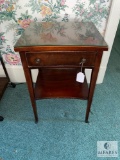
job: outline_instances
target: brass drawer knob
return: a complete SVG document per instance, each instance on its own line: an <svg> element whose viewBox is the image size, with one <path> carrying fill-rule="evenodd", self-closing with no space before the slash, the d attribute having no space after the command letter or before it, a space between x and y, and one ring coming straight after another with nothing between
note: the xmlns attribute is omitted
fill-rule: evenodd
<svg viewBox="0 0 120 160"><path fill-rule="evenodd" d="M82 65L86 62L86 59L84 57L79 64Z"/></svg>
<svg viewBox="0 0 120 160"><path fill-rule="evenodd" d="M35 59L35 63L38 63L36 64L40 63L40 58L36 58L38 59Z"/></svg>
<svg viewBox="0 0 120 160"><path fill-rule="evenodd" d="M86 59L84 57L81 62L84 63L86 62Z"/></svg>

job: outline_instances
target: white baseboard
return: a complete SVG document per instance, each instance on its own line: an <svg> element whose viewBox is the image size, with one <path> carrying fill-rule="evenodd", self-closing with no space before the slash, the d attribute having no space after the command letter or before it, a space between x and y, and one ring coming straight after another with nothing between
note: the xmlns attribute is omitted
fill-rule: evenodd
<svg viewBox="0 0 120 160"><path fill-rule="evenodd" d="M12 82L18 83L22 83L26 82L26 80L24 74L23 67L22 66L18 66L6 65L6 68L11 81ZM33 82L34 81L35 82L37 77L38 71L39 70L34 69L36 70L32 71ZM4 72L2 68L2 66L0 66L0 77L3 76L5 76Z"/></svg>
<svg viewBox="0 0 120 160"><path fill-rule="evenodd" d="M7 70L11 81L12 82L18 83L22 83L26 82L23 69L22 66L16 66L6 65ZM99 72L98 78L97 80L97 84L99 84L103 82L104 77L106 69L106 67L102 67L101 65ZM33 70L32 73L33 81L35 82L37 77L38 71L37 69ZM86 69L86 70L85 74L86 73L87 80L89 83L90 79L91 71L90 69ZM3 76L5 76L4 72L2 68L2 66L0 66L0 77Z"/></svg>

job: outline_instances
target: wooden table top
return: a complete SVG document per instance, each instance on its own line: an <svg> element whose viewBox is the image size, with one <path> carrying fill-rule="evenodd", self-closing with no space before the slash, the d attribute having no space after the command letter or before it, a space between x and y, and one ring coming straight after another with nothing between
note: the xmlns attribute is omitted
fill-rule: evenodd
<svg viewBox="0 0 120 160"><path fill-rule="evenodd" d="M28 49L28 47L38 47L55 46L73 46L94 47L98 47L104 49L104 50L107 49L107 45L103 38L95 26L92 22L32 22L28 28L26 29L25 30L15 45L15 51L19 51L23 49L24 50L25 48Z"/></svg>

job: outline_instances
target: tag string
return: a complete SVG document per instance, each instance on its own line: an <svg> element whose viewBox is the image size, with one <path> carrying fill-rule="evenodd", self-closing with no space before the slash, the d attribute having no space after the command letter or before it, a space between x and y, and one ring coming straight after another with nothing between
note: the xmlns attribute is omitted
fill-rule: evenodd
<svg viewBox="0 0 120 160"><path fill-rule="evenodd" d="M82 59L81 63L80 61L81 69L81 73L82 71L83 65L86 61L86 59Z"/></svg>
<svg viewBox="0 0 120 160"><path fill-rule="evenodd" d="M81 64L81 73L82 71L83 65L83 61Z"/></svg>

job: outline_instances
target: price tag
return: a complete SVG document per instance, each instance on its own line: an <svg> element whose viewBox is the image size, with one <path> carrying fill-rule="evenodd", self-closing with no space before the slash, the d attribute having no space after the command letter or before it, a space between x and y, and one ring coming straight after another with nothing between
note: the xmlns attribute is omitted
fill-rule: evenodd
<svg viewBox="0 0 120 160"><path fill-rule="evenodd" d="M81 83L85 82L84 81L85 76L84 73L80 72L78 74L77 72L76 81Z"/></svg>

